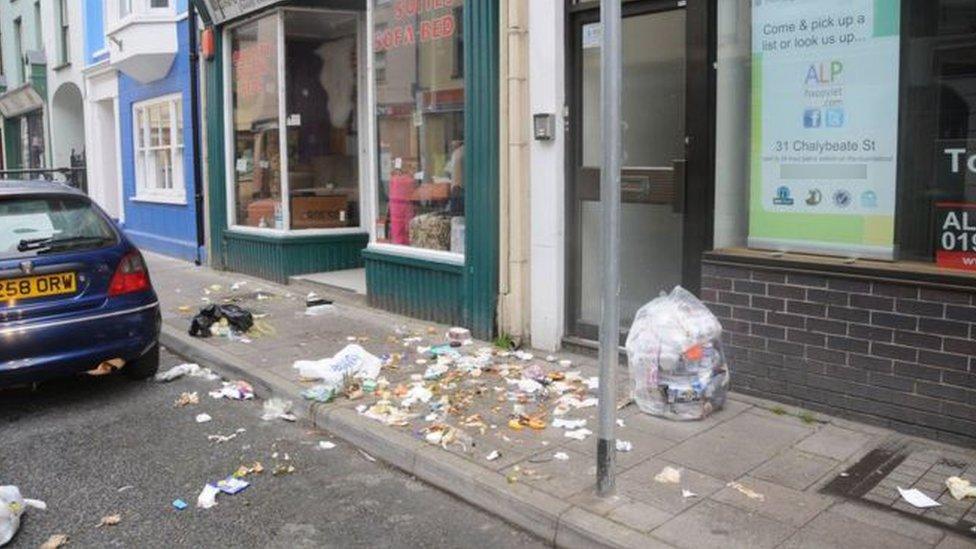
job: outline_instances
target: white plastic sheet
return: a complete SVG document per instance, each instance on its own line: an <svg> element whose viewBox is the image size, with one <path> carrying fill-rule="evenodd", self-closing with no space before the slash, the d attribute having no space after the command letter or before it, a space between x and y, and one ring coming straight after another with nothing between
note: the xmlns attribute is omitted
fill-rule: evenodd
<svg viewBox="0 0 976 549"><path fill-rule="evenodd" d="M325 383L340 387L345 377L352 377L368 379L374 379L379 375L382 365L381 360L356 344L349 344L332 357L315 361L301 360L295 362L293 367L299 370L300 377L308 379L322 379Z"/></svg>

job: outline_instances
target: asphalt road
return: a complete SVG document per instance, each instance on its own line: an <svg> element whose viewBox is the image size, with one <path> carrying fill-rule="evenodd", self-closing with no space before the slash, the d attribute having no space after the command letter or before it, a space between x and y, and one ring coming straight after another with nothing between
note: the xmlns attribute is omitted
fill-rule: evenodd
<svg viewBox="0 0 976 549"><path fill-rule="evenodd" d="M37 547L53 534L68 534L71 547L426 547L542 547L543 543L529 534L383 464L370 462L353 448L303 424L261 420L261 403L211 399L206 393L219 384L198 378L183 378L169 383L133 382L119 376L97 378L81 377L42 384L35 392L28 389L0 390L0 484L17 484L25 496L47 501L47 511L27 510L18 534L8 547ZM219 495L214 509L196 509L196 498L206 482L223 479L243 464L260 461L266 471L248 478L253 484L238 495ZM183 391L199 393L200 404L175 408L173 404ZM240 428L247 430L226 443L208 442L208 434L229 434ZM103 516L121 514L119 525L96 527ZM294 473L276 476L271 473L276 464L293 464ZM163 352L163 368L180 363L181 359ZM320 440L333 440L338 447L326 451L317 447ZM178 497L191 506L179 512L171 504ZM212 422L198 424L194 418L201 413L212 415Z"/></svg>

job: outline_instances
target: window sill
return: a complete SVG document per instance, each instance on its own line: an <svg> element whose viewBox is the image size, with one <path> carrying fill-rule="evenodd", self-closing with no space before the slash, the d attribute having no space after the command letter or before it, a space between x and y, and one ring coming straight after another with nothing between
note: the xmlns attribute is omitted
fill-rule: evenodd
<svg viewBox="0 0 976 549"><path fill-rule="evenodd" d="M71 67L71 62L65 62L53 67L52 68L53 71L58 72L64 69Z"/></svg>
<svg viewBox="0 0 976 549"><path fill-rule="evenodd" d="M243 234L247 234L281 238L309 236L340 235L367 234L367 230L361 227L330 228L316 229L295 229L291 230L285 229L266 228L236 225L232 225L228 227L228 231Z"/></svg>
<svg viewBox="0 0 976 549"><path fill-rule="evenodd" d="M131 196L129 200L135 202L174 205L178 205L183 206L187 205L187 201L185 195L162 196L162 195L144 195Z"/></svg>
<svg viewBox="0 0 976 549"><path fill-rule="evenodd" d="M915 261L886 261L866 259L852 260L845 258L796 253L786 253L744 248L727 248L704 252L702 262L715 264L744 265L780 270L832 275L842 275L855 278L914 283L961 288L971 291L976 287L976 272L943 268L935 264Z"/></svg>
<svg viewBox="0 0 976 549"><path fill-rule="evenodd" d="M465 258L464 254L423 248L419 248L402 245L372 242L368 245L367 250L378 253L448 264L453 265L461 266L465 265Z"/></svg>

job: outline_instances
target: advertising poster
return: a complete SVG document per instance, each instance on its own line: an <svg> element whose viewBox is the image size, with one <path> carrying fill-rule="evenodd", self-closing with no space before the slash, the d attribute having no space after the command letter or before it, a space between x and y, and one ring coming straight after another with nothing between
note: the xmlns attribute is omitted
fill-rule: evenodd
<svg viewBox="0 0 976 549"><path fill-rule="evenodd" d="M754 0L752 15L752 131L749 247L888 259L892 258L893 249L898 119L899 60L899 0Z"/></svg>
<svg viewBox="0 0 976 549"><path fill-rule="evenodd" d="M948 268L976 271L976 203L941 202L935 204L936 239L935 250L935 257L937 265Z"/></svg>

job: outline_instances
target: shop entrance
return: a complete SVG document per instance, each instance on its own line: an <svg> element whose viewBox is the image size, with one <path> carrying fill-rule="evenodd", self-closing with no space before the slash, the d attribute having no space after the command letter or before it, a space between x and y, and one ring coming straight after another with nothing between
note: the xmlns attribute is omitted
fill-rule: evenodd
<svg viewBox="0 0 976 549"><path fill-rule="evenodd" d="M683 282L685 243L686 37L686 10L672 2L631 2L624 5L623 36L622 146L623 150L621 232L621 324L626 330L639 307L655 296ZM568 73L570 105L568 167L567 242L567 326L570 337L596 341L601 307L600 293L602 269L600 179L601 144L600 127L600 54L601 30L597 8L574 12L570 22L570 58Z"/></svg>

